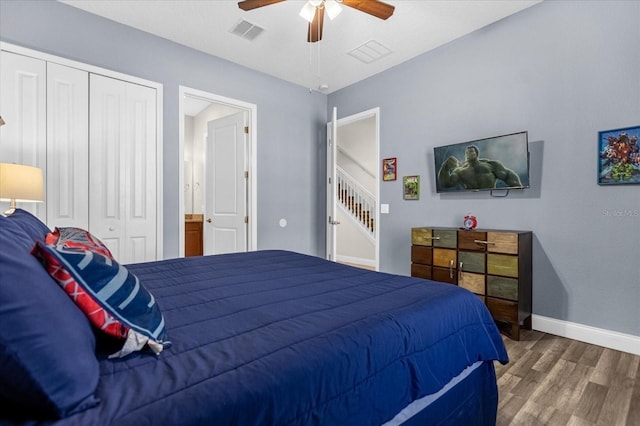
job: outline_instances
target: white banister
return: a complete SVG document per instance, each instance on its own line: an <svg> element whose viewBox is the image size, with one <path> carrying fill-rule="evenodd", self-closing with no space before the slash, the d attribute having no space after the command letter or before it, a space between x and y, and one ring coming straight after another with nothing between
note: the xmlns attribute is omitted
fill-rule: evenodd
<svg viewBox="0 0 640 426"><path fill-rule="evenodd" d="M378 226L374 222L376 208L376 197L355 179L341 168L337 166L337 172L336 176L337 182L337 197L339 201L348 213L371 238L375 238L375 226Z"/></svg>

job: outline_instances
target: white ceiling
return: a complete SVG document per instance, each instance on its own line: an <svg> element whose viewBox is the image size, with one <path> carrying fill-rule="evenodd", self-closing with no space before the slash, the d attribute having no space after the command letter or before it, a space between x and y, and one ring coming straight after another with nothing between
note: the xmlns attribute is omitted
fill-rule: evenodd
<svg viewBox="0 0 640 426"><path fill-rule="evenodd" d="M307 22L297 14L306 1L290 0L246 12L237 7L237 0L92 0L59 0L64 3L150 33L314 90L330 93L373 75L538 3L543 0L429 0L425 1L389 0L385 2L395 6L395 13L387 20L381 20L346 6L333 21L325 17L323 39L317 43L306 42ZM392 52L366 65L347 53L371 40L381 44ZM264 28L263 32L251 42L229 32L241 19Z"/></svg>

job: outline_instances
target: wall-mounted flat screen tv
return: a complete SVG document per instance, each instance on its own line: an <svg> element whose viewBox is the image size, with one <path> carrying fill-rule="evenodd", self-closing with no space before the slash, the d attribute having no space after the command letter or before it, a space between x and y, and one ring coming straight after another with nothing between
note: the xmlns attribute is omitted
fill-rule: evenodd
<svg viewBox="0 0 640 426"><path fill-rule="evenodd" d="M436 189L438 193L446 192L492 190L501 189L521 189L529 187L529 165L528 132L522 132L436 147L434 149Z"/></svg>

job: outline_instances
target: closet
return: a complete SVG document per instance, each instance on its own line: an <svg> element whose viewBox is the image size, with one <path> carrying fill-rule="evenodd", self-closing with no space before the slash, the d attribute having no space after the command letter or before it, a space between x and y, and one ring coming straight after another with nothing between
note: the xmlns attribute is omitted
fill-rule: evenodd
<svg viewBox="0 0 640 426"><path fill-rule="evenodd" d="M0 129L0 161L32 165L42 168L45 177L46 199L44 203L20 205L35 214L51 228L73 226L86 229L105 242L120 263L130 263L161 259L161 207L159 114L161 91L160 85L85 65L22 49L16 53L2 44L0 63L0 113L7 124Z"/></svg>

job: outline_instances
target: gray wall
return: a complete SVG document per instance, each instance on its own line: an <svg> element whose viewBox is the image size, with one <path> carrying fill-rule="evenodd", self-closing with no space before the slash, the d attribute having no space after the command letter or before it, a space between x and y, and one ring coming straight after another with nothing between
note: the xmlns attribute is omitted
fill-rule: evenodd
<svg viewBox="0 0 640 426"><path fill-rule="evenodd" d="M178 255L178 113L178 90L181 85L256 104L258 113L258 248L284 248L311 254L324 253L324 224L318 214L324 215L324 151L326 116L326 96L263 74L133 29L54 1L4 1L0 1L0 40L36 50L158 82L164 85L164 121L163 125L164 155L164 257L173 257ZM279 228L278 220L286 216L288 223L287 228ZM295 185L290 183L295 176Z"/></svg>
<svg viewBox="0 0 640 426"><path fill-rule="evenodd" d="M640 336L640 186L601 187L597 185L597 131L640 125L640 2L598 1L547 1L392 69L328 96L328 111L337 105L340 118L378 105L381 109L381 158L398 157L399 180L381 183L381 202L390 204L390 215L381 215L381 270L402 274L410 274L410 228L416 226L461 226L463 216L470 211L477 216L481 228L533 230L534 236L534 270L533 309L535 314ZM433 147L519 131L529 131L532 189L513 192L506 198L490 198L489 193L436 194L434 182ZM419 201L402 201L401 176L420 174L422 187Z"/></svg>

